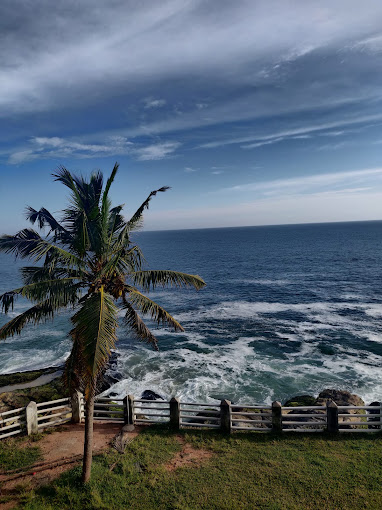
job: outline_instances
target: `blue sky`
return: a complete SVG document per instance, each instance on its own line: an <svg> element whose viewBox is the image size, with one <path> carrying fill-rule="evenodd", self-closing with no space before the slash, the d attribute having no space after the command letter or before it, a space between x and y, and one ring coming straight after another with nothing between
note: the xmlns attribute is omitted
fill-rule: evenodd
<svg viewBox="0 0 382 510"><path fill-rule="evenodd" d="M26 204L56 211L65 205L65 190L49 176L60 165L84 174L100 168L107 174L117 160L121 166L112 195L113 201L126 204L126 212L132 212L152 189L168 184L173 190L157 196L146 216L145 229L161 229L378 219L382 219L382 5L381 1L325 0L315 1L279 0L267 1L185 0L97 1L35 2L2 0L0 27L2 40L0 58L0 230L6 234L24 226L23 211Z"/></svg>

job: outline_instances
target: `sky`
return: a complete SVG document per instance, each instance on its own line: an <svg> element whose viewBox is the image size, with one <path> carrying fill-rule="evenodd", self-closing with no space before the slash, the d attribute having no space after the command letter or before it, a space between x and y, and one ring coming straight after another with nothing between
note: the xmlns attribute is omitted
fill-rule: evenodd
<svg viewBox="0 0 382 510"><path fill-rule="evenodd" d="M382 1L324 0L173 0L47 1L1 0L0 17L0 235L25 227L24 210L26 205L57 212L65 206L66 190L50 176L61 165L78 174L87 175L100 168L107 177L117 160L121 166L111 196L113 203L124 203L127 216L137 208L151 190L167 185L173 189L156 196L146 216L145 229L151 230L382 219Z"/></svg>

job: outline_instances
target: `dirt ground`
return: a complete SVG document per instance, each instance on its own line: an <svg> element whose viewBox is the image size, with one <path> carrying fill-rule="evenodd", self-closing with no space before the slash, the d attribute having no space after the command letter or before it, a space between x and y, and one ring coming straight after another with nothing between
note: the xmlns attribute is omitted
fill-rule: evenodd
<svg viewBox="0 0 382 510"><path fill-rule="evenodd" d="M179 435L178 434L177 439L182 446L182 448L165 467L169 471L173 471L178 468L183 467L191 467L199 465L212 456L212 452L202 449L197 449L193 448L190 444L186 442L183 436Z"/></svg>
<svg viewBox="0 0 382 510"><path fill-rule="evenodd" d="M16 488L21 485L25 487L36 487L47 484L59 476L65 471L81 463L82 459L84 438L84 424L69 424L62 427L57 431L45 436L37 443L41 449L42 453L42 458L31 468L27 472L13 475L0 474L1 495L12 495L17 493ZM94 454L106 449L121 428L121 424L115 423L106 423L94 422ZM6 510L13 508L17 504L17 500L6 503L0 504L0 510ZM138 434L138 430L129 433L129 437L133 438Z"/></svg>

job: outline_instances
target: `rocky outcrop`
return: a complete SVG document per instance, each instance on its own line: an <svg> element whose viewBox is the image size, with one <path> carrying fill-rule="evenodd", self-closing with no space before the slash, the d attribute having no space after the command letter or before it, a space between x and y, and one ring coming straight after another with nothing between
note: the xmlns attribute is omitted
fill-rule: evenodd
<svg viewBox="0 0 382 510"><path fill-rule="evenodd" d="M314 396L308 395L298 395L286 401L283 405L286 407L293 407L304 406L315 405L316 399Z"/></svg>
<svg viewBox="0 0 382 510"><path fill-rule="evenodd" d="M357 395L344 390L329 389L325 389L319 394L315 405L326 405L327 400L333 401L339 406L365 406L365 402Z"/></svg>
<svg viewBox="0 0 382 510"><path fill-rule="evenodd" d="M339 406L365 406L365 402L357 395L344 390L324 389L319 395L316 401L316 405L326 405L327 401L333 401ZM340 428L357 428L350 423L354 422L359 422L366 413L364 410L345 409L341 409L339 414L345 414L350 416L339 416L338 420Z"/></svg>
<svg viewBox="0 0 382 510"><path fill-rule="evenodd" d="M164 398L162 396L151 390L144 390L141 396L141 399L146 400L164 400Z"/></svg>
<svg viewBox="0 0 382 510"><path fill-rule="evenodd" d="M99 382L97 386L97 392L98 394L102 393L110 388L114 384L122 380L124 376L119 372L118 367L118 359L120 355L117 351L112 351L108 362L99 379Z"/></svg>
<svg viewBox="0 0 382 510"><path fill-rule="evenodd" d="M382 420L382 417L377 416L373 417L373 415L377 415L381 414L381 409L375 409L371 410L368 410L368 420L367 418L368 424L374 422L378 422ZM377 401L375 401L371 403L370 402L369 406L377 406L381 407L381 402ZM369 430L370 429L381 429L380 425L368 425Z"/></svg>
<svg viewBox="0 0 382 510"><path fill-rule="evenodd" d="M254 428L259 428L268 429L272 426L267 422L272 420L272 414L271 410L264 409L260 409L256 410L248 408L242 407L244 408L238 408L232 412L232 421L234 425L247 428L249 429ZM236 414L240 412L244 412L254 413L252 416ZM261 419L261 423L253 423L253 421L260 421ZM266 416L261 416L260 414L266 414Z"/></svg>
<svg viewBox="0 0 382 510"><path fill-rule="evenodd" d="M302 395L294 397L285 402L284 406L290 407L317 406L326 406L328 401L333 401L339 406L365 406L364 401L357 395L344 390L329 389L325 389L315 398L309 395ZM304 423L309 422L317 423L319 425L324 423L326 419L324 410L313 409L309 410L301 410L297 409L295 410L285 411L284 414L292 415L297 414L317 414L317 417L303 417L299 416L293 419L293 421ZM341 409L339 414L345 414L349 416L339 416L339 423L341 428L353 428L356 427L350 424L353 422L358 422L362 420L362 415L366 414L364 410L345 409ZM297 425L290 428L297 428L300 426Z"/></svg>

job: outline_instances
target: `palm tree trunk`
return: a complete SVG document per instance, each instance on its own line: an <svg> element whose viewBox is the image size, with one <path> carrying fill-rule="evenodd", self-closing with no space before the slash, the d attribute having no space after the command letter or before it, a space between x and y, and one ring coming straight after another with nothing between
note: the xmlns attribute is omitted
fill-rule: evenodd
<svg viewBox="0 0 382 510"><path fill-rule="evenodd" d="M85 421L85 428L84 451L83 461L82 482L87 483L90 479L92 462L93 442L93 431L94 409L94 402L95 398L93 390L88 398L86 398L85 405L86 414Z"/></svg>

